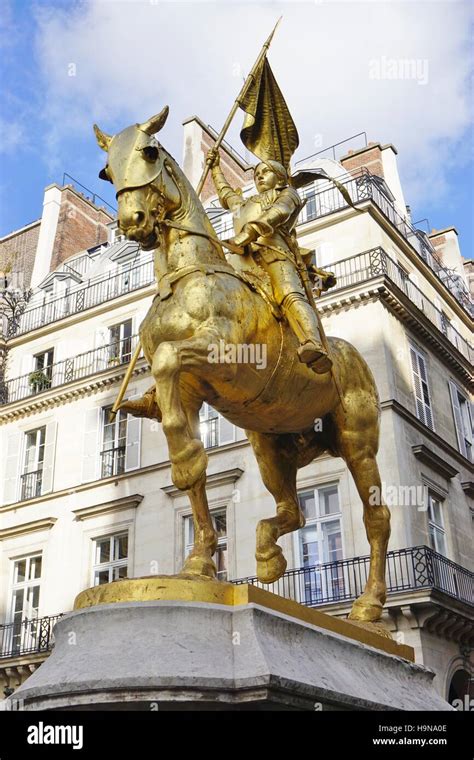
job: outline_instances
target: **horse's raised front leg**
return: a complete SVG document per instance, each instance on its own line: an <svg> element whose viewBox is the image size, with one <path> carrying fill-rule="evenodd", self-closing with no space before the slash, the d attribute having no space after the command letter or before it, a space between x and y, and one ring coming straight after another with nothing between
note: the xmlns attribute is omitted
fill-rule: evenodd
<svg viewBox="0 0 474 760"><path fill-rule="evenodd" d="M287 435L275 435L246 431L256 457L264 484L275 499L277 510L277 516L261 520L257 527L257 537L256 554L258 579L265 583L271 583L279 579L285 571L287 564L280 547L276 542L283 535L304 526L305 521L298 502L296 486L297 462L297 452L292 443L291 437Z"/></svg>
<svg viewBox="0 0 474 760"><path fill-rule="evenodd" d="M179 384L181 372L194 369L207 362L209 353L208 347L214 338L207 334L201 334L185 340L163 343L158 346L153 357L151 369L155 381L157 401L162 415L162 426L167 440L171 464L171 476L174 484L181 490L188 490L200 480L207 467L207 457L201 440L193 434L187 414L183 408Z"/></svg>

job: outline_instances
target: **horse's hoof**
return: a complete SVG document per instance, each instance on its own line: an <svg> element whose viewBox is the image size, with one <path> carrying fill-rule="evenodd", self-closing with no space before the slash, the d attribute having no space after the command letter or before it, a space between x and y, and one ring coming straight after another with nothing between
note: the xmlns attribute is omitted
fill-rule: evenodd
<svg viewBox="0 0 474 760"><path fill-rule="evenodd" d="M371 594L363 593L353 604L348 620L367 622L376 622L381 619L383 610L383 604L378 598Z"/></svg>
<svg viewBox="0 0 474 760"><path fill-rule="evenodd" d="M175 486L180 490L188 490L196 484L205 472L207 468L208 459L201 442L195 441L191 441L182 453L179 461L172 462L171 471L172 480Z"/></svg>
<svg viewBox="0 0 474 760"><path fill-rule="evenodd" d="M192 575L193 576L204 576L215 580L217 576L217 572L215 564L211 558L199 556L194 556L190 555L186 560L179 575L186 576Z"/></svg>
<svg viewBox="0 0 474 760"><path fill-rule="evenodd" d="M287 566L287 562L280 549L280 551L269 559L261 560L257 560L257 575L260 582L268 584L275 582L284 574Z"/></svg>

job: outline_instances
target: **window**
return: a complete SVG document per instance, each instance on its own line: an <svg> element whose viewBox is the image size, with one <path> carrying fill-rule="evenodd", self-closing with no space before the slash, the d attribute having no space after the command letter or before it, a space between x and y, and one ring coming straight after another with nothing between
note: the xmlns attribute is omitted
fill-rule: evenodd
<svg viewBox="0 0 474 760"><path fill-rule="evenodd" d="M299 493L300 506L306 518L306 526L298 531L299 539L300 562L303 567L310 569L304 576L304 603L309 604L315 604L327 600L338 599L344 592L344 579L341 567L328 565L343 559L341 524L341 516L337 483Z"/></svg>
<svg viewBox="0 0 474 760"><path fill-rule="evenodd" d="M103 408L103 426L101 460L101 477L104 478L123 473L125 470L125 462L127 439L127 415L120 409L112 419L111 413L112 409L112 405Z"/></svg>
<svg viewBox="0 0 474 760"><path fill-rule="evenodd" d="M211 448L219 445L219 414L211 407L206 403L201 407L200 414L200 433L201 439L205 448Z"/></svg>
<svg viewBox="0 0 474 760"><path fill-rule="evenodd" d="M10 607L10 621L13 625L8 630L7 635L4 639L4 651L12 652L12 654L27 650L34 650L38 632L37 622L39 606L40 588L42 565L42 554L38 554L13 561L13 577Z"/></svg>
<svg viewBox="0 0 474 760"><path fill-rule="evenodd" d="M99 585L123 578L127 578L128 566L128 532L107 536L94 540L94 549L93 586Z"/></svg>
<svg viewBox="0 0 474 760"><path fill-rule="evenodd" d="M472 417L469 399L465 396L454 382L450 380L450 391L457 438L459 451L470 461L474 461L473 450L473 428Z"/></svg>
<svg viewBox="0 0 474 760"><path fill-rule="evenodd" d="M51 387L53 363L54 357L54 349L49 349L34 356L34 368L29 377L30 385L34 393L38 393Z"/></svg>
<svg viewBox="0 0 474 760"><path fill-rule="evenodd" d="M409 346L410 356L413 378L415 397L416 411L418 419L434 431L434 425L432 412L427 370L425 357L413 346Z"/></svg>
<svg viewBox="0 0 474 760"><path fill-rule="evenodd" d="M228 558L227 549L228 545L227 530L227 514L225 509L217 511L211 513L211 518L218 537L218 545L215 553L213 557L217 570L217 576L218 580L227 580L228 574ZM194 544L194 525L192 516L186 516L184 519L184 559L188 556L192 549Z"/></svg>
<svg viewBox="0 0 474 760"><path fill-rule="evenodd" d="M25 433L25 452L23 472L21 479L21 500L34 498L40 495L42 491L42 486L44 462L46 430L45 426Z"/></svg>
<svg viewBox="0 0 474 760"><path fill-rule="evenodd" d="M111 366L129 362L131 357L132 320L130 319L115 325L109 328L108 363Z"/></svg>
<svg viewBox="0 0 474 760"><path fill-rule="evenodd" d="M200 433L201 439L205 448L212 448L233 442L244 433L227 420L205 402L200 409Z"/></svg>
<svg viewBox="0 0 474 760"><path fill-rule="evenodd" d="M437 552L445 556L447 555L446 548L446 537L443 518L441 501L432 494L428 492L428 517L429 539L431 547Z"/></svg>

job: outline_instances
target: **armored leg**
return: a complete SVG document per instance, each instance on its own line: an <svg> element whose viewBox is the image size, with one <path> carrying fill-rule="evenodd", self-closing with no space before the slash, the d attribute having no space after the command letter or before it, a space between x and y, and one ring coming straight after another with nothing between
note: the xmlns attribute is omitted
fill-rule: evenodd
<svg viewBox="0 0 474 760"><path fill-rule="evenodd" d="M309 365L317 374L327 372L331 369L332 362L322 344L318 321L317 317L312 307L301 293L292 292L285 296L281 304L283 310L293 331L300 342L300 347L297 352L301 361Z"/></svg>

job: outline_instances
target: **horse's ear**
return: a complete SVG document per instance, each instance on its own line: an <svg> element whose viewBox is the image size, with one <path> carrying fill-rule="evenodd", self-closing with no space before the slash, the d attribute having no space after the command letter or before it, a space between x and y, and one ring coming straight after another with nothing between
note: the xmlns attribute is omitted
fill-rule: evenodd
<svg viewBox="0 0 474 760"><path fill-rule="evenodd" d="M150 136L160 131L164 125L167 119L169 112L169 107L165 106L161 112L140 125L140 129L144 132Z"/></svg>
<svg viewBox="0 0 474 760"><path fill-rule="evenodd" d="M93 127L97 141L99 145L104 151L108 151L109 146L112 139L112 137L101 131L97 124L94 124Z"/></svg>

